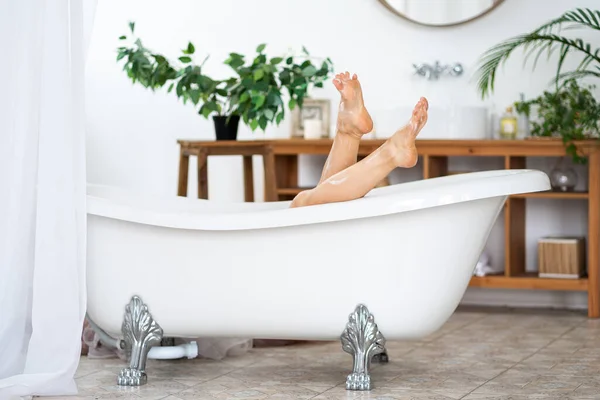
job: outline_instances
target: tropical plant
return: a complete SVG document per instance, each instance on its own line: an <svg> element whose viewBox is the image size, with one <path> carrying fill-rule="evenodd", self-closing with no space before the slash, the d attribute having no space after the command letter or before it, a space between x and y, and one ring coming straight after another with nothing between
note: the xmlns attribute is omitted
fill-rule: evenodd
<svg viewBox="0 0 600 400"><path fill-rule="evenodd" d="M209 57L205 57L200 64L195 64L193 59L196 52L195 46L190 41L178 59L180 65L174 65L167 58L144 47L140 39L133 36L129 46L122 46L117 49L117 62L125 58L123 69L132 81L154 91L170 82L167 93L175 89L176 96L185 104L189 101L199 108L197 112L207 119L211 115L226 116L239 115L252 130L259 128L264 131L270 122L279 125L285 116L285 105L283 97L288 94L287 106L291 111L297 106L301 106L312 87L323 87L323 83L333 71L332 61L328 58L322 61L319 67L313 64L313 59L304 46L301 57L290 54L269 58L265 55L266 44L260 44L256 49L256 56L247 64L244 55L232 52L224 62L233 70L235 76L225 79L214 79L203 73L203 67ZM134 36L135 23L130 21L129 29ZM118 39L125 41L128 37L124 35Z"/></svg>
<svg viewBox="0 0 600 400"><path fill-rule="evenodd" d="M593 137L597 138L600 133L600 104L592 95L591 90L595 89L594 84L583 87L578 84L576 80L572 79L565 82L561 89L555 92L545 91L538 97L527 101L515 102L515 109L530 118L534 112L538 117L531 122L531 132L532 136L549 137L561 137L566 147L567 154L571 156L575 163L586 164L587 158L579 154L573 142L579 140L589 139Z"/></svg>
<svg viewBox="0 0 600 400"><path fill-rule="evenodd" d="M557 18L546 23L529 33L518 35L502 42L492 47L483 54L479 61L476 73L478 89L483 99L493 91L498 68L503 65L513 52L518 48L522 47L526 53L524 64L536 53L532 69L535 69L538 61L542 54L547 53L548 59L557 49L559 56L556 73L553 79L557 89L566 81L588 77L600 78L600 48L593 48L591 44L579 39L572 39L558 34L562 28L569 29L579 28L600 31L600 11L578 8L566 12ZM573 71L563 72L564 61L570 53L576 53L583 57L577 68Z"/></svg>

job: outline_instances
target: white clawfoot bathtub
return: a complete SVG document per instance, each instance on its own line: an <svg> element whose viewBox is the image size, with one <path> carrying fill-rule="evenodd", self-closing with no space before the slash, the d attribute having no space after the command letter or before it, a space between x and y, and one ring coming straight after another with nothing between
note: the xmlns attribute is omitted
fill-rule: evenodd
<svg viewBox="0 0 600 400"><path fill-rule="evenodd" d="M407 339L423 337L439 329L455 310L464 293L495 221L509 195L550 189L548 177L538 170L499 170L456 175L377 188L363 198L353 201L290 209L289 202L218 204L212 201L177 197L158 199L135 195L110 187L90 186L88 190L88 240L87 265L88 316L101 329L111 336L125 339L133 351L131 367L119 377L120 384L143 384L147 350L163 337L239 337L273 339L342 340L345 350L355 357L353 376L349 376L348 388L369 390L368 367L371 355L384 352L385 339ZM352 343L352 330L362 323L368 325L365 349ZM355 311L356 320L348 317ZM371 313L375 320L366 320Z"/></svg>

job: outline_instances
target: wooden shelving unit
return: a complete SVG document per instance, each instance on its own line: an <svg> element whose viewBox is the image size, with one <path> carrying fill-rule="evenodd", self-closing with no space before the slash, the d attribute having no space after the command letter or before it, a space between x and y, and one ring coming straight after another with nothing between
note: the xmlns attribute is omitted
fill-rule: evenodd
<svg viewBox="0 0 600 400"><path fill-rule="evenodd" d="M476 287L491 288L536 290L579 291L588 292L588 317L600 318L600 141L583 141L575 143L579 151L588 157L588 179L586 192L563 193L551 192L533 193L511 196L507 199L504 212L505 256L504 274L472 278L470 285ZM586 245L587 276L579 279L560 279L540 278L526 271L526 204L529 199L539 199L582 200L587 202L588 218ZM504 159L504 169L521 169L526 167L526 160L530 157L561 157L566 155L563 143L559 140L419 140L417 144L424 180L449 174L448 159L453 156L494 157ZM316 155L327 155L332 145L332 139L311 140L297 139L279 139L275 140L251 141L253 146L264 146L265 154L274 154L275 178L272 170L266 171L269 184L264 186L269 198L275 197L279 200L290 200L305 188L298 187L298 156L303 154ZM187 161L190 155L201 155L209 151L218 151L230 154L243 154L242 149L248 146L248 141L179 141L181 151L178 195L187 195ZM384 140L362 140L359 149L359 158L367 156L382 144ZM252 188L251 172L251 162L245 159L244 166L246 192ZM202 176L206 177L206 169L198 172L199 184L203 183Z"/></svg>
<svg viewBox="0 0 600 400"><path fill-rule="evenodd" d="M505 237L505 263L504 274L472 278L469 286L486 288L507 289L572 291L588 292L588 316L594 318L600 317L600 286L599 281L600 259L599 251L600 243L600 147L598 142L578 142L578 146L588 157L589 178L587 192L541 192L510 196L505 205L504 219ZM526 272L526 203L528 199L537 199L588 200L587 266L588 276L577 279L562 279L540 278L535 274ZM448 158L454 156L495 157L504 157L504 169L517 169L526 168L527 157L560 157L566 155L563 142L551 140L483 140L479 141L463 140L421 140L417 144L423 171L423 180L448 174ZM302 190L309 189L298 187L298 154L327 154L331 144L331 140L315 141L293 140L274 147L277 170L277 192L280 200L290 200ZM384 141L364 140L358 156L366 156Z"/></svg>

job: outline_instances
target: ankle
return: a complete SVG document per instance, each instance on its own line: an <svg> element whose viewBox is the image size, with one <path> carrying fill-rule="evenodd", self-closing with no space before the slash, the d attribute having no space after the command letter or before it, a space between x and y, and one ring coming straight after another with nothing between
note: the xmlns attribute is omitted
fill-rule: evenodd
<svg viewBox="0 0 600 400"><path fill-rule="evenodd" d="M384 144L380 148L382 156L385 160L386 164L391 164L389 165L395 167L397 163L397 159L399 158L400 151L398 147L389 139L384 142Z"/></svg>
<svg viewBox="0 0 600 400"><path fill-rule="evenodd" d="M336 138L342 138L346 140L360 140L363 135L360 130L355 127L351 125L343 123L339 121L336 127Z"/></svg>

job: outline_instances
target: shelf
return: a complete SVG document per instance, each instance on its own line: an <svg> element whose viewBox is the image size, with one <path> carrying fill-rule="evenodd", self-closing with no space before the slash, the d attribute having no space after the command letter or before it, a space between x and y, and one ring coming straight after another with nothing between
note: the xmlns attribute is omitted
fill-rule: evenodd
<svg viewBox="0 0 600 400"><path fill-rule="evenodd" d="M480 277L474 276L470 282L470 287L513 289L530 289L547 290L584 291L588 290L588 278L572 279L546 278L539 278L536 273L515 276L495 275Z"/></svg>
<svg viewBox="0 0 600 400"><path fill-rule="evenodd" d="M559 192L547 191L545 192L537 192L520 194L509 196L515 198L533 198L556 199L588 199L590 195L586 192Z"/></svg>
<svg viewBox="0 0 600 400"><path fill-rule="evenodd" d="M307 187L305 188L279 188L277 189L277 193L280 195L296 195L302 191L312 189L312 187Z"/></svg>

